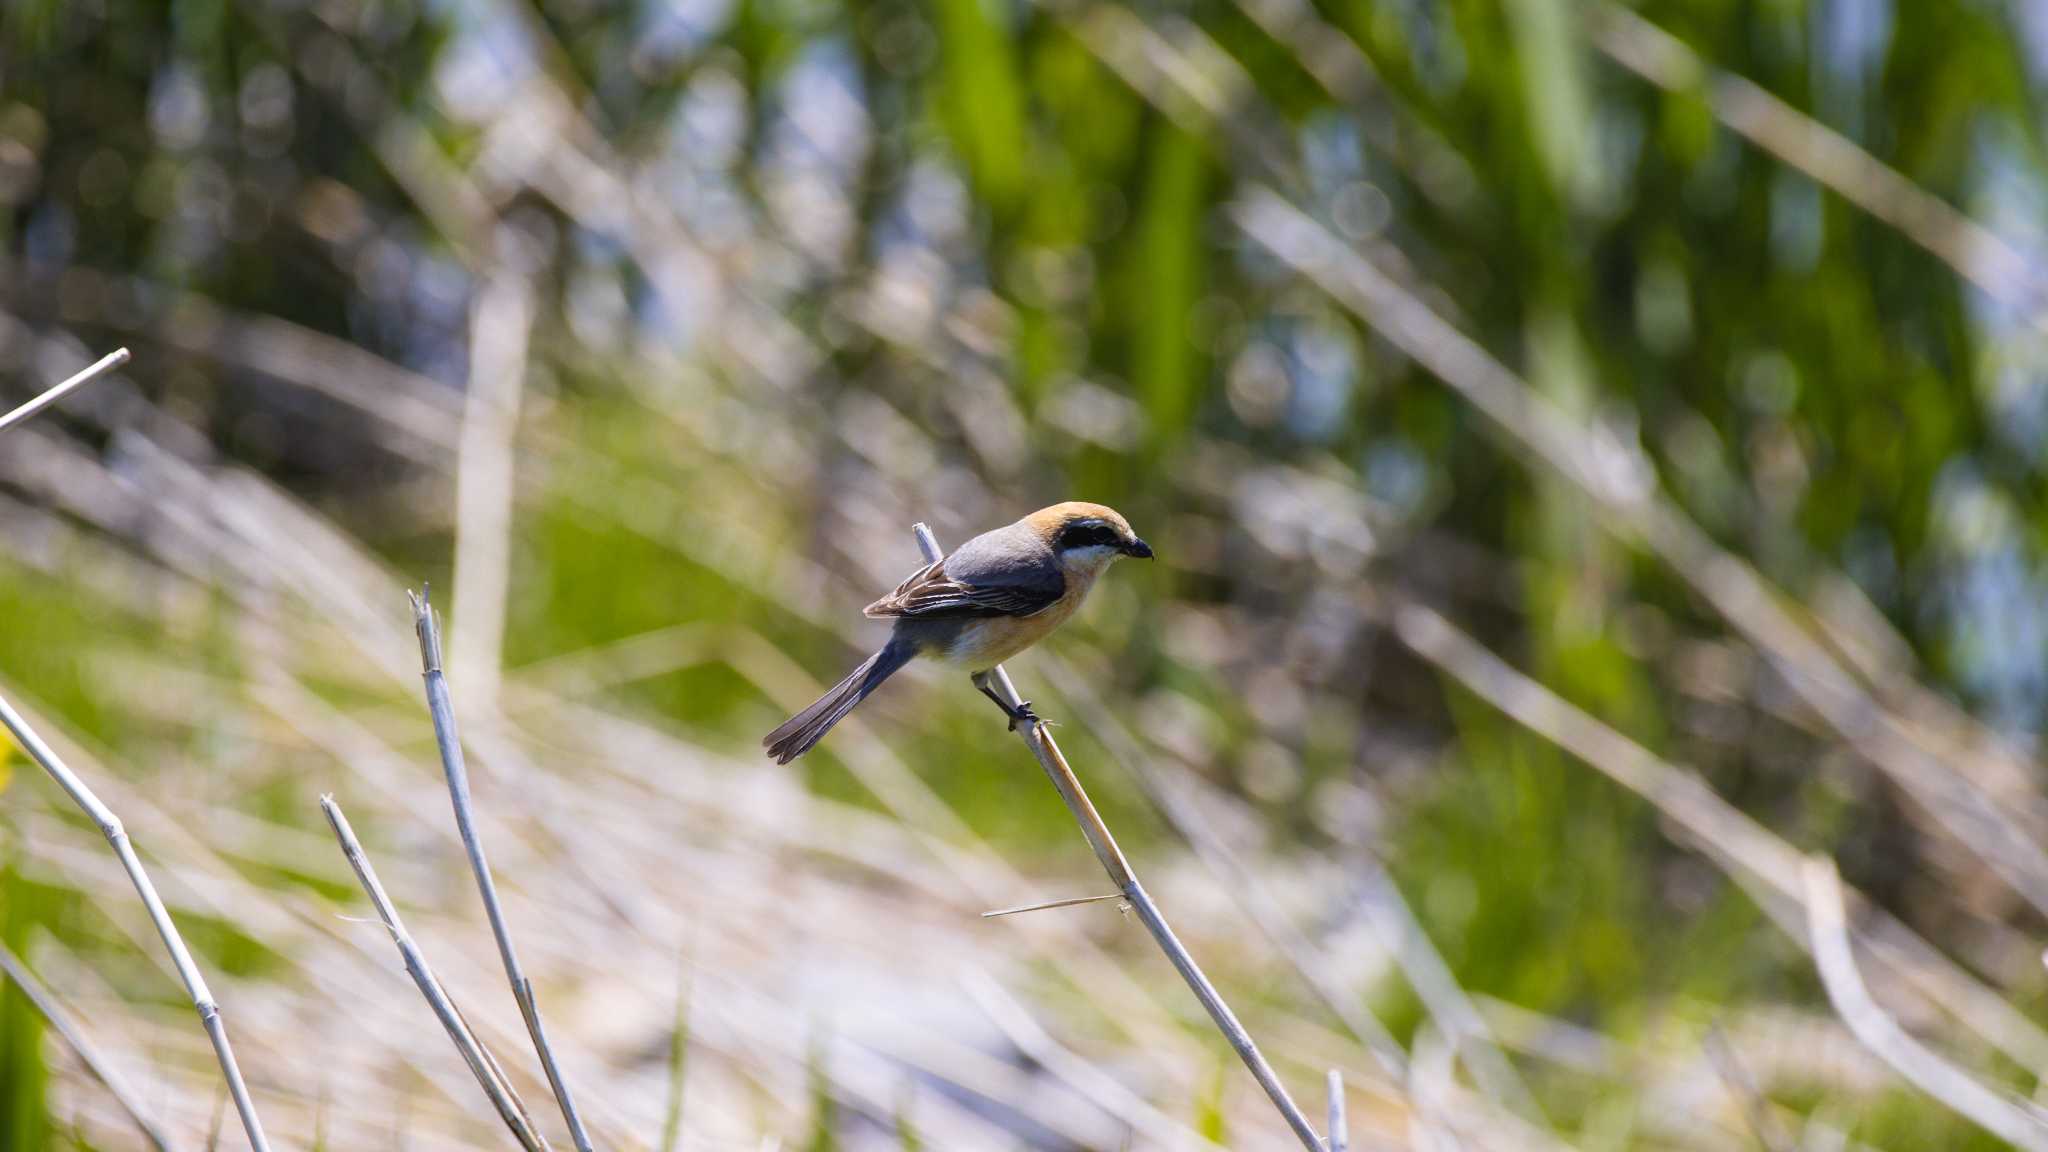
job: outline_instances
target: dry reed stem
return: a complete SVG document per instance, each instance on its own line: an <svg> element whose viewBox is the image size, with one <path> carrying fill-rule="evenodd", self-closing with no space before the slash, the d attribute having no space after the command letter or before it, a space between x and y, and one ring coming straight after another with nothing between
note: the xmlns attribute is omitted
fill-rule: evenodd
<svg viewBox="0 0 2048 1152"><path fill-rule="evenodd" d="M124 346L109 354L67 379L0 417L0 433L25 421L92 381L128 362L131 353Z"/></svg>
<svg viewBox="0 0 2048 1152"><path fill-rule="evenodd" d="M347 860L402 957L407 970L509 1130L527 1152L544 1152L550 1146L535 1126L516 1090L450 999L407 930L342 810L330 794L321 796L321 807Z"/></svg>
<svg viewBox="0 0 2048 1152"><path fill-rule="evenodd" d="M1406 1080L1407 1055L1387 1028L1335 974L1327 958L1282 911L1283 903L1216 826L1196 800L1190 780L1158 770L1122 720L1085 693L1062 693L1062 698L1109 749L1112 758L1132 774L1146 798L1193 849L1196 856L1281 953L1340 1023L1367 1048L1383 1072L1397 1084ZM1049 654L1049 666L1064 680L1075 679L1065 662ZM1491 1088L1482 1071L1482 1083Z"/></svg>
<svg viewBox="0 0 2048 1152"><path fill-rule="evenodd" d="M335 1002L356 1006L352 1013L360 1029L390 1045L398 1035L411 1036L411 1026L380 1020L359 1006L375 994L384 973L358 965L353 973L311 963L306 949L317 942L311 934L349 946L366 961L372 960L372 950L336 925L331 906L291 892L260 889L241 875L172 816L135 794L126 801L147 820L166 829L165 841L159 849L180 914L222 917L230 907L248 910L237 927L281 954L293 957L314 986ZM99 860L63 851L62 828L38 828L34 837L57 868L76 877L72 883L82 891L95 891L100 883L78 876L78 869L94 867ZM438 1071L420 1060L406 1041L404 1059L430 1080L440 1081ZM301 1100L314 1090L302 1080L298 1085L279 1086ZM448 1099L472 1104L464 1089L441 1086ZM123 921L117 925L141 947L147 942ZM286 1080L301 1068L280 1067L274 1075Z"/></svg>
<svg viewBox="0 0 2048 1152"><path fill-rule="evenodd" d="M1855 964L1840 878L1832 859L1824 856L1806 857L1802 870L1812 954L1830 1000L1852 1034L1907 1081L1998 1138L2030 1152L2048 1152L2048 1121L2035 1106L2003 1089L1987 1085L1904 1031L1872 998Z"/></svg>
<svg viewBox="0 0 2048 1152"><path fill-rule="evenodd" d="M1024 878L969 827L957 811L867 729L857 710L835 731L842 734L841 761L922 846L945 866L946 874L983 907L1024 887ZM1102 1012L1104 1019L1140 1046L1156 1053L1186 1054L1185 1035L1148 986L1132 977L1125 966L1106 954L1085 934L1058 918L1040 918L1020 924L1019 938L1030 952L1056 970ZM758 636L743 632L725 660L739 673L792 710L815 698L823 687L801 673L800 666Z"/></svg>
<svg viewBox="0 0 2048 1152"><path fill-rule="evenodd" d="M432 605L424 593L411 597L428 701L458 830L473 871L508 981L538 1056L578 1151L592 1152L592 1146L547 1036L531 985L518 958L475 823L466 766L442 662L439 634Z"/></svg>
<svg viewBox="0 0 2048 1152"><path fill-rule="evenodd" d="M1338 1069L1332 1068L1327 1072L1328 1119L1327 1123L1329 1152L1348 1152L1348 1124L1342 1075Z"/></svg>
<svg viewBox="0 0 2048 1152"><path fill-rule="evenodd" d="M1139 881L1108 828L1042 720L1027 717L1015 728L1038 760L1111 879L1277 1109L1309 1152L1327 1152L1325 1145L1240 1022L1168 924L1152 898ZM927 563L938 563L945 554L928 525L917 523L913 530ZM1001 664L990 670L989 679L1012 709L1021 707L1021 698Z"/></svg>
<svg viewBox="0 0 2048 1152"><path fill-rule="evenodd" d="M51 991L41 983L27 966L4 942L0 942L0 973L12 980L35 1010L71 1049L90 1074L101 1083L158 1152L173 1152L175 1146L161 1127L148 1113L126 1083L93 1044Z"/></svg>
<svg viewBox="0 0 2048 1152"><path fill-rule="evenodd" d="M472 311L469 383L462 419L456 473L454 603L458 608L449 637L452 659L465 670L465 693L473 705L493 713L498 707L511 550L511 532L516 481L515 446L527 367L527 351L534 310L531 292L521 272L501 266L486 277Z"/></svg>
<svg viewBox="0 0 2048 1152"><path fill-rule="evenodd" d="M269 1152L269 1145L226 1032L226 1026L213 995L133 847L121 821L4 698L0 698L0 720L19 744L92 820L114 850L164 943L206 1031L254 1152Z"/></svg>

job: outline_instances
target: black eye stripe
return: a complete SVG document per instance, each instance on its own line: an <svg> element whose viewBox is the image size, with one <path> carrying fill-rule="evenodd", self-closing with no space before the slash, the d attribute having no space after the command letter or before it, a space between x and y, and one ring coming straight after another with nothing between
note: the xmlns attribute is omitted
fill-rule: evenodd
<svg viewBox="0 0 2048 1152"><path fill-rule="evenodd" d="M1083 522L1070 525L1063 529L1059 538L1059 546L1064 549L1074 549L1092 546L1116 546L1122 543L1121 533L1113 526L1099 522Z"/></svg>

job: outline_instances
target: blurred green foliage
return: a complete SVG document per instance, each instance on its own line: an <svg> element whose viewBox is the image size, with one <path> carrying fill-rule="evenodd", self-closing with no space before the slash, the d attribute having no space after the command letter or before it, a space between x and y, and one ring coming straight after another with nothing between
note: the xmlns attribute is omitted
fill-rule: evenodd
<svg viewBox="0 0 2048 1152"><path fill-rule="evenodd" d="M16 1149L45 1148L51 1127L44 1095L48 1074L43 1057L43 1022L23 993L9 981L0 990L0 1145ZM0 872L0 941L20 955L31 926L39 921L46 910L38 906L28 885L17 879L11 864Z"/></svg>

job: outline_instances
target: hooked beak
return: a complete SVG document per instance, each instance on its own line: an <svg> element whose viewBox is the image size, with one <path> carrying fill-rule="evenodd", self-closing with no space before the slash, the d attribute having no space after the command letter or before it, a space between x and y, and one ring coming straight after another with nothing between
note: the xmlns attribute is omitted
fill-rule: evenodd
<svg viewBox="0 0 2048 1152"><path fill-rule="evenodd" d="M1134 537L1131 541L1122 548L1123 553L1128 556L1144 559L1151 559L1154 555L1153 548L1142 539Z"/></svg>

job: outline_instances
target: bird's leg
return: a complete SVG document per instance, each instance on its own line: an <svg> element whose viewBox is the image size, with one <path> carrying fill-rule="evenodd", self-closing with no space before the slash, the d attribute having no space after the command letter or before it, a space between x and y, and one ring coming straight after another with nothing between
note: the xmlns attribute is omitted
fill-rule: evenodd
<svg viewBox="0 0 2048 1152"><path fill-rule="evenodd" d="M1013 707L991 686L989 672L972 673L971 679L976 688L997 705L1008 719L1009 730L1015 731L1020 723L1029 722L1038 723L1042 720L1033 710L1030 702L1026 700Z"/></svg>

